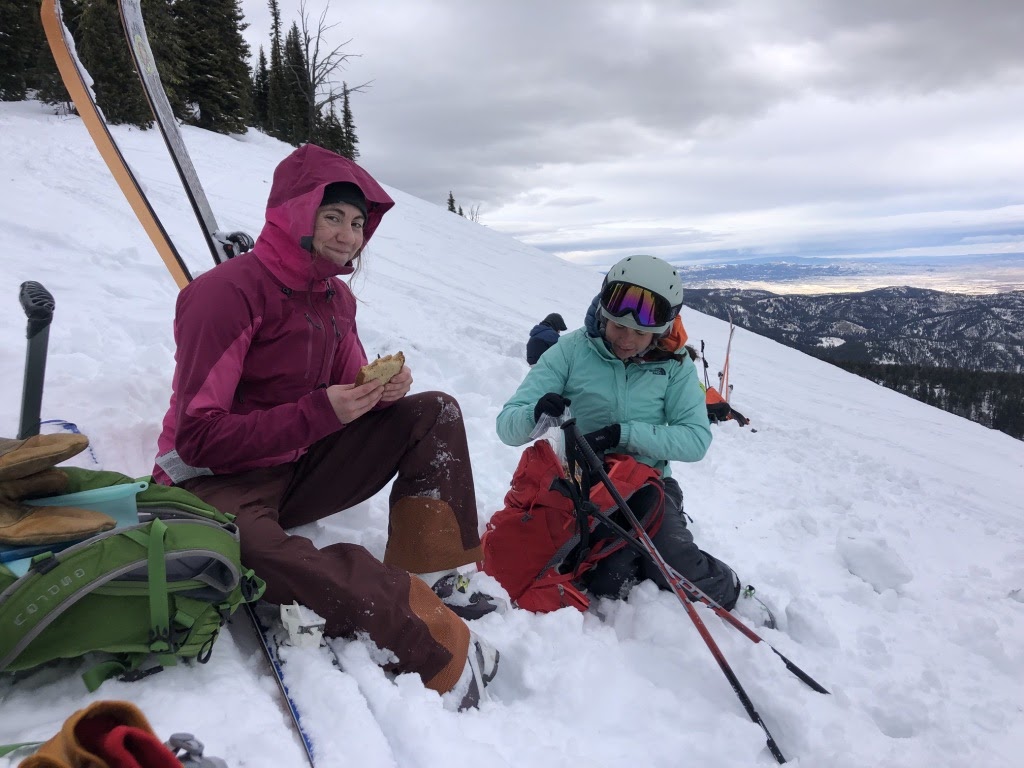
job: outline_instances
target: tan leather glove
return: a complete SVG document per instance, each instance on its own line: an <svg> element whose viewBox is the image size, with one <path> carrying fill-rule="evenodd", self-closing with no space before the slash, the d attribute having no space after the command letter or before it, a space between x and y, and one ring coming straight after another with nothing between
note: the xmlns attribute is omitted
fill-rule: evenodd
<svg viewBox="0 0 1024 768"><path fill-rule="evenodd" d="M50 468L86 449L89 443L86 436L78 434L63 434L38 435L22 440L7 438L0 438L0 481L22 478Z"/></svg>
<svg viewBox="0 0 1024 768"><path fill-rule="evenodd" d="M24 440L0 438L0 544L19 546L54 544L81 539L113 528L116 524L113 518L99 512L72 507L34 506L22 503L23 499L58 495L66 491L68 480L66 474L53 468L54 464L78 454L88 446L88 438L78 434L38 435Z"/></svg>
<svg viewBox="0 0 1024 768"><path fill-rule="evenodd" d="M133 704L123 701L98 701L85 708L77 711L66 720L60 732L40 747L37 752L20 763L18 768L111 768L104 755L101 734L121 724L140 729L149 734L154 734L151 726L141 711Z"/></svg>

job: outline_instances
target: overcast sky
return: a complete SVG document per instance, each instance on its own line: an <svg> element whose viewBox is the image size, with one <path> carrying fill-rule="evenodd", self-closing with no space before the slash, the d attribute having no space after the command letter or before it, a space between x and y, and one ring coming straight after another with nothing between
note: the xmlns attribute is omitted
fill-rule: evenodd
<svg viewBox="0 0 1024 768"><path fill-rule="evenodd" d="M761 255L1024 253L1024 3L1019 0L515 0L393 0L355 3L333 0L327 12L332 38L354 56L340 76L352 86L372 81L372 87L352 98L362 164L384 183L443 206L450 190L466 212L478 205L481 223L578 262L603 266L628 253L645 252L679 260L726 260ZM269 40L269 12L265 0L242 0L254 53ZM299 18L299 0L280 0L285 27ZM313 24L325 3L307 2Z"/></svg>

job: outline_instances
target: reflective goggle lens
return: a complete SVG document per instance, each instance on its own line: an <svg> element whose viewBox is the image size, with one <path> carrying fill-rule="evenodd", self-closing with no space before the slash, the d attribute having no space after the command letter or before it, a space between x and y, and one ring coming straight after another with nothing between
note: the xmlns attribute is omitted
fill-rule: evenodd
<svg viewBox="0 0 1024 768"><path fill-rule="evenodd" d="M665 298L643 287L623 282L614 282L607 285L602 292L601 303L604 309L613 316L622 317L630 313L638 324L645 327L654 327L663 325L673 320L678 312L676 308L672 307Z"/></svg>

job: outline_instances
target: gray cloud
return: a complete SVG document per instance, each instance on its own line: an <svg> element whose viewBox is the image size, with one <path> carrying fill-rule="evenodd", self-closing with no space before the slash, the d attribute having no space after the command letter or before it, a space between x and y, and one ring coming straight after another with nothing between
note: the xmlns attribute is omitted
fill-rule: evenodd
<svg viewBox="0 0 1024 768"><path fill-rule="evenodd" d="M944 211L1024 202L1017 181L1024 129L1024 2L1005 0L973 4L954 1L743 0L706 2L581 0L498 2L411 0L342 5L335 0L329 14L354 57L343 77L352 85L372 80L372 87L353 98L363 164L385 183L443 206L450 190L466 209L480 204L483 222L560 253L596 253L629 236L639 246L698 232L710 240L737 236L739 223L773 209L786 210L794 240L830 208L843 208L845 217L878 216L882 205L893 211ZM254 50L269 26L264 0L243 0ZM297 15L299 4L281 0L286 24ZM608 240L606 230L623 221L636 225ZM1007 155L1002 170L983 145Z"/></svg>

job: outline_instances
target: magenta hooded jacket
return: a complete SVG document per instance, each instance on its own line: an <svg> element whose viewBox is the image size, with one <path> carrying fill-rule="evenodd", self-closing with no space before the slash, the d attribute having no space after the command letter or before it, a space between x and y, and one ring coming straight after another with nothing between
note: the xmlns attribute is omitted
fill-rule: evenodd
<svg viewBox="0 0 1024 768"><path fill-rule="evenodd" d="M373 178L355 163L314 145L304 145L283 160L275 170L266 213L266 223L252 251L221 264L196 279L178 295L174 327L176 363L169 409L164 418L154 473L155 480L166 485L201 475L228 474L295 461L315 442L342 428L325 392L328 385L353 383L358 371L368 361L356 329L356 301L348 286L336 276L354 271L313 255L307 248L325 186L342 180L358 184L367 200L367 219L363 228L365 248L384 214L395 204Z"/></svg>

